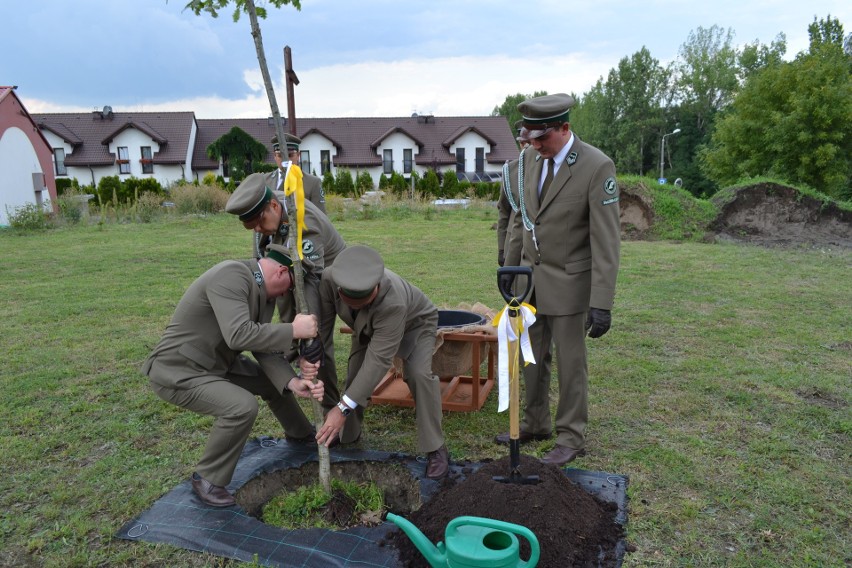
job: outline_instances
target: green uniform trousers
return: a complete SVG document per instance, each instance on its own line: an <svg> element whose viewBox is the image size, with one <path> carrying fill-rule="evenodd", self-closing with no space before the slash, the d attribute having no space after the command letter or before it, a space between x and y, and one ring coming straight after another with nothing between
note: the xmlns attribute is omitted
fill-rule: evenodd
<svg viewBox="0 0 852 568"><path fill-rule="evenodd" d="M551 378L550 361L551 341L555 347L558 382L558 400L555 419L556 443L576 449L583 449L585 445L585 433L588 420L588 379L587 356L585 341L585 313L563 316L536 315L536 322L530 327L529 332L534 358L539 363L524 366L525 394L526 405L520 430L532 434L551 434L550 389Z"/></svg>
<svg viewBox="0 0 852 568"><path fill-rule="evenodd" d="M231 480L238 461L255 421L258 411L257 395L265 401L289 437L307 437L316 430L301 409L295 396L288 391L279 393L257 364L247 365L245 360L241 366L242 370L253 366L256 372L254 376L229 373L223 377L211 376L210 381L188 389L174 389L151 382L152 389L161 399L180 407L215 418L204 452L196 468L197 473L215 485L226 486ZM159 366L155 359L150 374L155 377Z"/></svg>
<svg viewBox="0 0 852 568"><path fill-rule="evenodd" d="M415 347L409 356L403 360L403 376L415 402L415 414L417 437L417 451L427 453L439 449L444 443L442 427L442 415L440 379L432 373L432 358L434 353L436 338L435 326L431 325L413 332L418 334L415 340ZM364 408L359 406L347 418L340 435L341 443L351 443L357 440L360 435L364 412ZM364 361L369 345L364 345L350 353L347 378L345 388L348 388Z"/></svg>

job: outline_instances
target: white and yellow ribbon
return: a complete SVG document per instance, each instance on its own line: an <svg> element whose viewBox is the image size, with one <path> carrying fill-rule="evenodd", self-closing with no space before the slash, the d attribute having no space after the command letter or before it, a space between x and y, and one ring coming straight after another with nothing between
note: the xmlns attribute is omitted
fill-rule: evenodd
<svg viewBox="0 0 852 568"><path fill-rule="evenodd" d="M529 304L523 302L519 309L519 315L515 318L510 317L509 312L510 307L506 305L491 323L497 328L498 344L498 412L503 412L509 408L509 379L519 380L518 372L514 378L509 376L510 357L515 356L514 368L519 370L517 349L513 354L509 354L509 342L519 342L525 366L535 362L528 330L535 322L535 308ZM520 325L517 331L512 321L519 321Z"/></svg>
<svg viewBox="0 0 852 568"><path fill-rule="evenodd" d="M302 238L303 230L305 229L304 216L304 197L303 174L299 166L291 163L287 169L283 185L285 196L295 195L294 199L296 207L296 242L299 259L303 261Z"/></svg>

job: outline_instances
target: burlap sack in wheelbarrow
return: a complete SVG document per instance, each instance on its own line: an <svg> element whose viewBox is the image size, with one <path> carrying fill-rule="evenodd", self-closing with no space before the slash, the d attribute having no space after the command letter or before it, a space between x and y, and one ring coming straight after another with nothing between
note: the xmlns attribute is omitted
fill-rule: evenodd
<svg viewBox="0 0 852 568"><path fill-rule="evenodd" d="M478 343L458 341L445 341L444 336L450 333L481 333L496 337L496 330L491 323L497 312L481 303L477 302L472 305L463 303L455 307L439 307L439 316L441 311L464 311L481 316L479 323L468 325L439 325L436 335L435 351L432 362L432 372L442 378L454 377L471 373L472 354L474 346L478 344L480 351L480 361L486 361L489 346L487 342ZM401 375L402 371L402 360L394 358L394 369Z"/></svg>

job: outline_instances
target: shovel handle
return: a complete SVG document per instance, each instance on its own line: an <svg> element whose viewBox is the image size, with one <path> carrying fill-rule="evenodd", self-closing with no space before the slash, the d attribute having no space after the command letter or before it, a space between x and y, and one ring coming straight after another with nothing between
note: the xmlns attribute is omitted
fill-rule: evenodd
<svg viewBox="0 0 852 568"><path fill-rule="evenodd" d="M498 288L503 298L510 306L517 307L523 299L527 297L532 287L532 268L525 266L505 266L497 269L497 276ZM526 276L525 283L525 287L523 293L518 296L514 295L511 290L512 286L516 281L518 276ZM515 278L509 279L503 278L503 276L512 276Z"/></svg>

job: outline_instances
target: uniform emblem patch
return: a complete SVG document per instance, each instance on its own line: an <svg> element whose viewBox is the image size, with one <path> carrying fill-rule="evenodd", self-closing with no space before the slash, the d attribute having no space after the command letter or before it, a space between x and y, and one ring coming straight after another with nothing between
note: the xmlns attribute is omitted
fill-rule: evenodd
<svg viewBox="0 0 852 568"><path fill-rule="evenodd" d="M616 181L614 177L610 177L605 180L603 187L604 191L609 195L615 195L617 191L617 186Z"/></svg>
<svg viewBox="0 0 852 568"><path fill-rule="evenodd" d="M570 152L567 157L566 163L569 165L572 165L576 163L577 159L578 156L576 152Z"/></svg>
<svg viewBox="0 0 852 568"><path fill-rule="evenodd" d="M289 225L288 223L285 223L281 224L278 231L282 238L286 239L289 233Z"/></svg>
<svg viewBox="0 0 852 568"><path fill-rule="evenodd" d="M263 276L261 272L256 270L253 274L255 280L258 286L261 286L263 283Z"/></svg>
<svg viewBox="0 0 852 568"><path fill-rule="evenodd" d="M302 251L304 255L308 258L312 260L319 260L319 255L316 250L314 243L308 239L304 239L302 245Z"/></svg>

